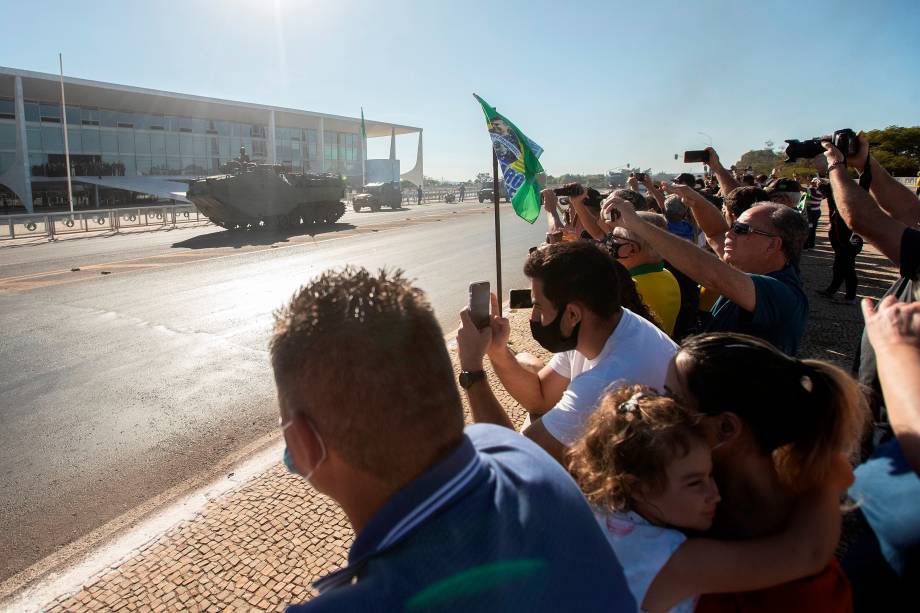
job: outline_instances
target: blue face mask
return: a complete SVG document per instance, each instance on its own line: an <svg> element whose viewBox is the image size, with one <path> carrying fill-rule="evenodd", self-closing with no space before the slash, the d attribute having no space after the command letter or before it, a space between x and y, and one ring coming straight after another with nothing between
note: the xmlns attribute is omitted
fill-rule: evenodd
<svg viewBox="0 0 920 613"><path fill-rule="evenodd" d="M292 457L291 457L289 449L285 446L283 457L283 462L289 472L293 474L297 474L296 468L293 463Z"/></svg>
<svg viewBox="0 0 920 613"><path fill-rule="evenodd" d="M308 482L317 467L326 459L327 455L325 445L322 439L311 421L307 420L307 424L311 429L319 442L321 450L321 457L314 466L310 469L306 475L302 475ZM286 468L290 473L300 475L294 463L289 449L286 445L283 454L283 462ZM291 422L279 423L283 433L291 424Z"/></svg>

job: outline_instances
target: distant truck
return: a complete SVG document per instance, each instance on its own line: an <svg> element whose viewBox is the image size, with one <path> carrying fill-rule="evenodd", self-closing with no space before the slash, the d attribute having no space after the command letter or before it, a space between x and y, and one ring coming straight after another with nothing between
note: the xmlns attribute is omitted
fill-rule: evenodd
<svg viewBox="0 0 920 613"><path fill-rule="evenodd" d="M481 204L486 200L494 202L494 190L492 181L488 181L483 183L478 193L478 199ZM499 182L499 186L500 198L504 199L506 202L509 201L508 195L503 182Z"/></svg>
<svg viewBox="0 0 920 613"><path fill-rule="evenodd" d="M355 196L353 200L353 207L354 211L358 212L367 207L373 211L379 211L383 205L391 209L396 209L400 208L402 199L402 194L398 183L377 182L365 185L361 193Z"/></svg>

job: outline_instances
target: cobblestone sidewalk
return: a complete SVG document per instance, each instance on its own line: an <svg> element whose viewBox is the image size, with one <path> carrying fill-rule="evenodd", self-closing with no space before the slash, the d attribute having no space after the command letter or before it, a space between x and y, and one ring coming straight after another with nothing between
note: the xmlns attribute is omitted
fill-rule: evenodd
<svg viewBox="0 0 920 613"><path fill-rule="evenodd" d="M76 593L62 596L48 606L48 611L219 611L280 610L289 604L306 600L314 595L310 582L345 564L354 534L346 518L332 500L316 492L299 476L289 474L280 463L236 490L209 502L195 519L180 524L84 586ZM527 351L547 357L529 336L526 312L512 313L514 331L510 345L518 351ZM524 422L525 411L504 392L490 372L496 394L518 426ZM456 354L450 350L456 367Z"/></svg>
<svg viewBox="0 0 920 613"><path fill-rule="evenodd" d="M345 517L332 501L314 491L299 477L288 474L280 464L232 492L210 502L196 518L178 525L82 587L78 592L62 596L48 606L48 611L221 611L280 610L289 603L303 601L315 595L309 582L344 564L354 535ZM809 326L803 346L803 356L826 359L848 368L861 330L861 317L858 305L847 305L822 299L813 292L829 283L833 254L826 238L826 225L822 223L817 248L805 253L802 266L811 307ZM879 297L897 276L893 267L869 245L859 259L860 295ZM528 351L545 358L545 353L531 340L526 322L527 312L512 313L513 330L512 345L516 351ZM503 392L491 373L493 388L517 425L523 422L525 411Z"/></svg>

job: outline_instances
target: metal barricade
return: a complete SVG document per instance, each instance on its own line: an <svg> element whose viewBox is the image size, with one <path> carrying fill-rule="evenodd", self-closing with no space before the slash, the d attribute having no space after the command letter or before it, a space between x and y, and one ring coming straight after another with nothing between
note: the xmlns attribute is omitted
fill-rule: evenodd
<svg viewBox="0 0 920 613"><path fill-rule="evenodd" d="M25 214L0 216L0 240L9 240L17 238L46 237L51 240L60 235L100 232L117 232L123 229L150 228L155 229L176 227L181 224L211 223L202 216L194 205L164 205L141 207L85 210L81 211L38 214Z"/></svg>

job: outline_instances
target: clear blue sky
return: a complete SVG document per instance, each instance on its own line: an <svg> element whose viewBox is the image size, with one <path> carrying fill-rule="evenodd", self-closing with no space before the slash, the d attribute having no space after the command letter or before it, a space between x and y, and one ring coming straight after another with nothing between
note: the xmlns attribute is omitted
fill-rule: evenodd
<svg viewBox="0 0 920 613"><path fill-rule="evenodd" d="M548 172L601 172L628 162L665 170L682 170L673 153L705 146L709 134L724 160L735 161L743 151L762 146L765 140L813 136L844 127L863 129L920 123L920 1L858 0L771 2L714 1L612 2L477 1L331 0L219 0L74 2L1 0L0 65L56 73L58 51L64 52L65 72L71 76L195 94L356 116L363 105L368 118L424 127L426 176L466 179L490 167L490 150L482 114L470 93L479 93L545 149L542 161ZM398 153L406 170L414 163L415 137L398 138ZM370 157L386 156L386 139L371 139Z"/></svg>

